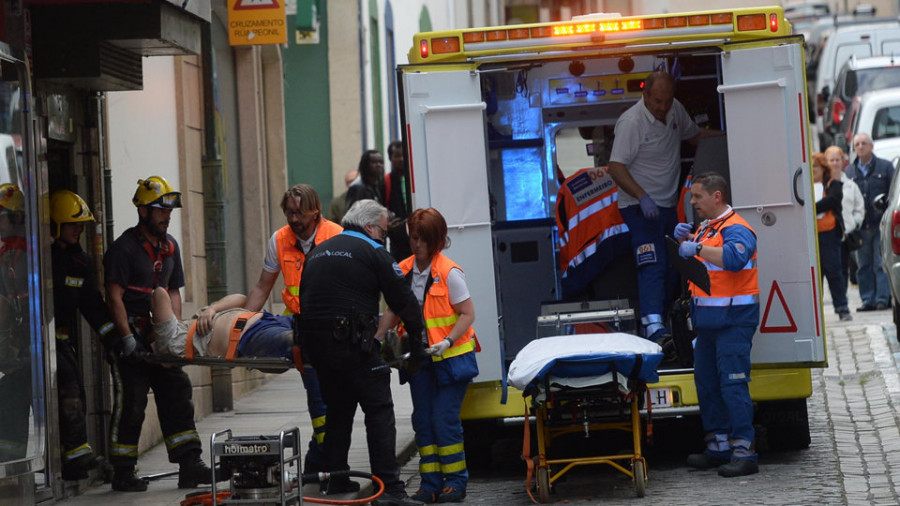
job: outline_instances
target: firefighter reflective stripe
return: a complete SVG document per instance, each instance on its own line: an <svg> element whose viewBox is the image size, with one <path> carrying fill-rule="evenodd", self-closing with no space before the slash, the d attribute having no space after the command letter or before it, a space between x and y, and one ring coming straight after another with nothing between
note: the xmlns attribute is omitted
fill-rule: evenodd
<svg viewBox="0 0 900 506"><path fill-rule="evenodd" d="M694 297L694 302L696 306L717 307L724 307L738 305L759 304L759 294L750 294L748 295L744 295L729 297Z"/></svg>
<svg viewBox="0 0 900 506"><path fill-rule="evenodd" d="M168 451L188 442L197 441L195 442L200 442L199 435L196 430L188 430L165 438L165 443Z"/></svg>
<svg viewBox="0 0 900 506"><path fill-rule="evenodd" d="M440 468L442 474L450 474L465 471L467 467L465 459L459 461L447 464L441 463Z"/></svg>
<svg viewBox="0 0 900 506"><path fill-rule="evenodd" d="M724 271L725 269L721 267L715 265L710 262L703 260L702 262L706 267L708 271ZM751 258L741 269L753 269L757 267L757 262L756 258Z"/></svg>
<svg viewBox="0 0 900 506"><path fill-rule="evenodd" d="M110 452L111 456L124 457L132 457L137 458L138 454L138 445L126 445L113 442L110 447Z"/></svg>
<svg viewBox="0 0 900 506"><path fill-rule="evenodd" d="M63 453L63 460L67 461L71 461L86 455L90 455L94 453L89 443L84 443L84 444Z"/></svg>
<svg viewBox="0 0 900 506"><path fill-rule="evenodd" d="M84 278L70 276L66 276L65 281L65 285L71 287L77 288L81 288L85 282Z"/></svg>
<svg viewBox="0 0 900 506"><path fill-rule="evenodd" d="M324 441L325 433L326 418L324 415L322 416L312 418L312 423L314 432L313 436L320 445Z"/></svg>
<svg viewBox="0 0 900 506"><path fill-rule="evenodd" d="M446 317L433 318L426 320L426 328L432 328L437 327L448 326L452 327L460 317L456 314Z"/></svg>
<svg viewBox="0 0 900 506"><path fill-rule="evenodd" d="M560 242L561 247L567 244L570 231L576 230L579 225L583 222L587 222L591 216L613 205L617 205L617 191L612 194L592 203L588 206L582 209L574 216L569 218L566 232L560 235Z"/></svg>
<svg viewBox="0 0 900 506"><path fill-rule="evenodd" d="M436 444L432 444L425 446L420 446L419 449L420 456L425 457L423 456L428 456L436 454L438 452L438 448Z"/></svg>
<svg viewBox="0 0 900 506"><path fill-rule="evenodd" d="M429 444L431 445L419 446L418 448L420 456L419 471L421 475L427 475L422 477L424 481L429 481L429 477L433 481L440 483L440 476L428 477L429 474L438 475L441 471L441 465L438 459L438 448L436 444Z"/></svg>
<svg viewBox="0 0 900 506"><path fill-rule="evenodd" d="M111 322L107 322L100 327L99 332L100 336L105 336L110 332L115 329L115 325Z"/></svg>
<svg viewBox="0 0 900 506"><path fill-rule="evenodd" d="M443 475L461 472L466 470L466 463L464 455L464 443L460 442L452 445L438 447L438 452L441 464L440 468Z"/></svg>
<svg viewBox="0 0 900 506"><path fill-rule="evenodd" d="M286 288L291 296L299 296L299 286L290 286Z"/></svg>
<svg viewBox="0 0 900 506"><path fill-rule="evenodd" d="M436 473L441 472L442 467L439 462L420 462L419 467L419 471L423 474L432 473Z"/></svg>
<svg viewBox="0 0 900 506"><path fill-rule="evenodd" d="M61 329L57 329L56 335L56 339L60 341L64 341L69 339L70 336L68 334L65 330Z"/></svg>

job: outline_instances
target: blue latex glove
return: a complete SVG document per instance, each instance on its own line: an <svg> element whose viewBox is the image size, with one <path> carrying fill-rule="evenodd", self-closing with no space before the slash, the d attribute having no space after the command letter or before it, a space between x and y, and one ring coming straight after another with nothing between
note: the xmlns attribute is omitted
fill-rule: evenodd
<svg viewBox="0 0 900 506"><path fill-rule="evenodd" d="M675 228L673 235L676 240L680 240L684 239L690 235L692 229L692 225L688 223L678 223Z"/></svg>
<svg viewBox="0 0 900 506"><path fill-rule="evenodd" d="M640 197L639 202L643 216L648 219L658 219L659 215L659 210L656 204L653 199L646 193Z"/></svg>
<svg viewBox="0 0 900 506"><path fill-rule="evenodd" d="M680 244L678 253L681 257L686 259L695 256L698 243L691 241L685 241Z"/></svg>

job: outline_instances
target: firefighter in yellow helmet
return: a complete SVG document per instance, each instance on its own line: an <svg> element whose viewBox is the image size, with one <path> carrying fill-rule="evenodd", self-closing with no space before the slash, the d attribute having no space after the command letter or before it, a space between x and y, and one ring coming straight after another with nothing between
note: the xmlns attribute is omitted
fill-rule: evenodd
<svg viewBox="0 0 900 506"><path fill-rule="evenodd" d="M32 388L30 346L30 324L28 306L28 250L26 242L25 213L25 198L18 186L6 182L0 186L0 398L3 404L0 410L0 461L9 461L25 457L28 443Z"/></svg>
<svg viewBox="0 0 900 506"><path fill-rule="evenodd" d="M54 240L51 246L56 332L57 384L59 412L61 453L63 463L62 474L63 480L77 480L87 478L87 471L97 465L98 461L87 439L85 416L85 391L77 361L78 346L85 342L78 338L78 315L79 311L96 332L107 349L119 351L123 346L122 336L113 323L109 311L95 282L96 278L92 258L81 248L80 239L86 223L94 223L94 216L85 201L78 195L68 190L55 190L50 197L51 234Z"/></svg>
<svg viewBox="0 0 900 506"><path fill-rule="evenodd" d="M125 346L113 369L116 404L113 409L110 448L110 460L115 469L112 485L113 490L133 492L145 491L148 485L135 475L141 429L149 389L153 389L170 462L179 462L178 488L193 488L201 484L209 484L211 471L201 459L201 442L195 426L191 382L181 368L149 364L140 358L149 349L152 336L150 317L151 292L159 286L168 292L176 318L181 319L182 301L179 289L186 284L178 243L167 232L173 209L181 207L181 196L164 177L152 176L138 181L132 201L137 208L140 222L116 239L104 256L107 302L115 325L124 337Z"/></svg>

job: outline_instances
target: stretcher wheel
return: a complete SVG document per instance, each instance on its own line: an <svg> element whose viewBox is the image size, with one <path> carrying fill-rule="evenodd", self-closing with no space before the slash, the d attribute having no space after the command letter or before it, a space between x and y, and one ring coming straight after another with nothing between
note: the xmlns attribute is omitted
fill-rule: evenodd
<svg viewBox="0 0 900 506"><path fill-rule="evenodd" d="M645 496L646 490L646 483L647 479L644 461L639 460L635 460L632 465L633 469L635 486L637 497L641 498Z"/></svg>
<svg viewBox="0 0 900 506"><path fill-rule="evenodd" d="M550 492L549 469L546 467L539 467L537 470L537 484L539 499L541 503L546 503L550 501Z"/></svg>

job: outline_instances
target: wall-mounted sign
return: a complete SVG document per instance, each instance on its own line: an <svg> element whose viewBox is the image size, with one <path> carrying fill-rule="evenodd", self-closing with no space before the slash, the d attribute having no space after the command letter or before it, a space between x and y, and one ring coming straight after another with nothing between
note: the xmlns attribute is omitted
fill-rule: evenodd
<svg viewBox="0 0 900 506"><path fill-rule="evenodd" d="M284 0L228 0L228 19L229 43L233 46L242 45L285 44L287 40L287 26Z"/></svg>

